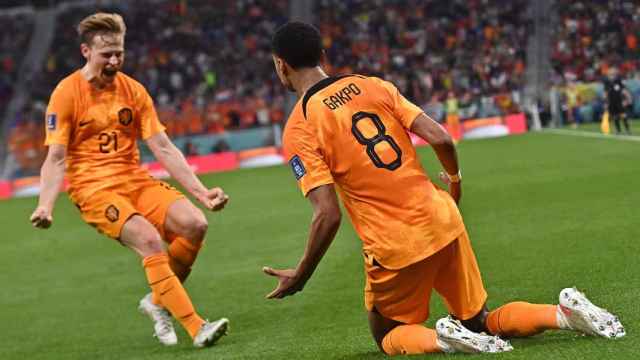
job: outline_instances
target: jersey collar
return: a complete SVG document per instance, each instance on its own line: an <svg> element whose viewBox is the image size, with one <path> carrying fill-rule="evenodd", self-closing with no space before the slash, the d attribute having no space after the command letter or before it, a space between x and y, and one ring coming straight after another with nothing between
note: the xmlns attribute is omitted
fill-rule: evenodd
<svg viewBox="0 0 640 360"><path fill-rule="evenodd" d="M306 120L306 107L309 100L313 95L330 85L337 81L346 77L352 76L354 75L343 75L325 78L319 81L308 89L303 98L302 105L303 115Z"/></svg>

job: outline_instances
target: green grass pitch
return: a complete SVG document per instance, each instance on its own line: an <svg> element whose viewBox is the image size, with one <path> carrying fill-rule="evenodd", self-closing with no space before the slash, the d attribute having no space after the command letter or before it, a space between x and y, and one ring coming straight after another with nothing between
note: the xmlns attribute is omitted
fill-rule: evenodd
<svg viewBox="0 0 640 360"><path fill-rule="evenodd" d="M311 207L298 191L290 168L283 166L209 175L204 177L206 184L223 186L232 199L223 213L209 214L210 227L206 244L186 285L199 312L210 319L226 316L231 320L231 333L211 349L195 350L184 331L179 329L180 345L170 348L161 347L152 336L151 323L136 310L138 300L148 291L139 258L115 242L103 237L81 221L77 211L63 193L54 214L54 226L46 231L35 231L27 220L37 201L33 198L1 202L0 281L0 359L382 359L369 335L362 297L364 278L359 241L347 219L321 265L303 292L281 301L268 301L263 298L275 285L275 280L262 274L261 266L293 267L305 246ZM463 142L458 146L464 182L461 208L481 267L491 307L516 300L554 304L561 288L575 285L584 290L595 303L617 312L628 331L627 337L618 341L583 337L567 332L551 332L528 339L513 340L514 352L490 357L504 359L640 359L639 329L640 269L636 263L640 248L638 218L640 211L640 144L636 142L534 133L520 136ZM419 151L428 173L435 174L440 169L430 149L424 148ZM434 295L429 326L446 313L442 303Z"/></svg>

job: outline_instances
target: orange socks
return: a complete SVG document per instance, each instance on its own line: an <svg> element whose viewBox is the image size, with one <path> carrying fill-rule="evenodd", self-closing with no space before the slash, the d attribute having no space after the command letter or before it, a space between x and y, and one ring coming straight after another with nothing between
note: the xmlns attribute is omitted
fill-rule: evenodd
<svg viewBox="0 0 640 360"><path fill-rule="evenodd" d="M383 351L388 355L404 355L429 353L438 352L443 352L437 343L437 335L435 330L427 328L421 325L413 324L415 325L399 325L386 334L382 342Z"/></svg>
<svg viewBox="0 0 640 360"><path fill-rule="evenodd" d="M155 297L160 299L160 303L176 318L193 338L205 321L197 315L188 295L182 285L169 266L169 257L164 253L159 253L154 255L148 256L143 259L143 264L149 284Z"/></svg>
<svg viewBox="0 0 640 360"><path fill-rule="evenodd" d="M508 337L524 337L534 335L549 329L558 329L557 306L551 305L532 304L524 302L513 302L505 305L489 313L486 323L488 330L493 334ZM391 330L382 340L383 351L388 355L405 355L431 353L444 351L438 344L436 331L420 325L400 325Z"/></svg>
<svg viewBox="0 0 640 360"><path fill-rule="evenodd" d="M194 245L186 238L175 236L168 247L169 264L172 270L180 281L182 284L184 282L191 272L192 266L202 246L202 242L198 245ZM152 302L157 305L161 305L161 301L157 295L153 292L152 297Z"/></svg>
<svg viewBox="0 0 640 360"><path fill-rule="evenodd" d="M550 329L558 329L557 314L557 306L551 305L532 304L525 302L513 302L504 305L497 309L490 312L485 323L491 334L508 337L525 337L534 335Z"/></svg>
<svg viewBox="0 0 640 360"><path fill-rule="evenodd" d="M203 244L195 245L185 238L176 236L168 247L168 254L171 268L181 282L184 282L190 273L193 264Z"/></svg>

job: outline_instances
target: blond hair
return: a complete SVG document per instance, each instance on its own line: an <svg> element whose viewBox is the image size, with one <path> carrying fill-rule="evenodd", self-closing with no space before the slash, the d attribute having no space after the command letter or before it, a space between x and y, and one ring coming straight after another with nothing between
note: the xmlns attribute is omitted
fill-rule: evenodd
<svg viewBox="0 0 640 360"><path fill-rule="evenodd" d="M86 17L77 25L77 30L81 43L91 44L92 41L95 35L102 34L109 34L124 35L126 32L126 26L122 17L122 16L116 13L107 13L99 12Z"/></svg>

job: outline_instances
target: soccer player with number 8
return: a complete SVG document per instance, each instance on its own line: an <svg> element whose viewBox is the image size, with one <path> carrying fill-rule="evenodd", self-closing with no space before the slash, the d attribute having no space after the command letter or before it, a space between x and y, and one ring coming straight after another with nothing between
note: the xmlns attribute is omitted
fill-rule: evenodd
<svg viewBox="0 0 640 360"><path fill-rule="evenodd" d="M313 26L300 22L290 22L277 29L272 41L273 58L276 71L283 85L300 97L289 118L283 136L284 152L302 192L311 202L314 212L306 249L296 268L281 270L265 267L263 272L277 278L278 286L266 297L280 299L302 290L329 247L342 220L335 187L339 188L340 197L363 244L363 257L366 276L365 302L372 334L379 348L388 355L439 352L496 352L511 351L511 345L500 337L530 336L548 329L567 329L615 339L626 334L617 317L591 303L582 293L570 288L561 291L559 306L512 302L490 312L486 306L487 296L473 250L457 205L461 195L461 177L455 147L448 133L420 109L402 96L394 85L379 78L356 75L327 76L320 65L324 53L320 33ZM415 133L431 145L444 169L443 180L449 187L449 193L433 184L421 165L407 131ZM429 299L434 289L442 296L451 316L437 321L435 330L422 326L429 314Z"/></svg>

